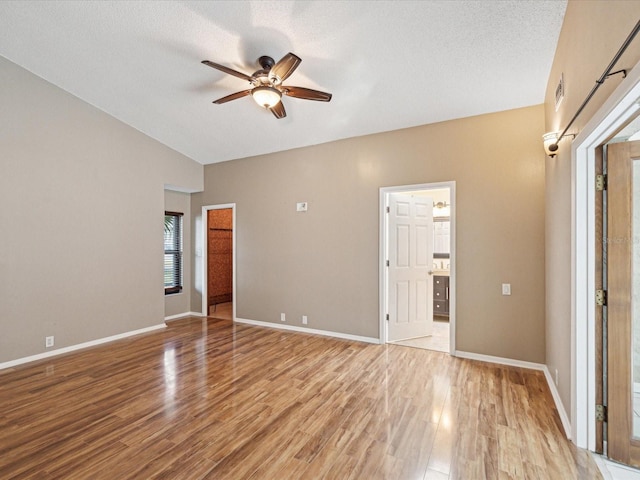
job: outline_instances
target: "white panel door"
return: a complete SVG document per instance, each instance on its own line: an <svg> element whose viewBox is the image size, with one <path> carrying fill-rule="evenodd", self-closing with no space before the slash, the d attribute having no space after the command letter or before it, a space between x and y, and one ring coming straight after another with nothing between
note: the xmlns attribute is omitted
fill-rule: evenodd
<svg viewBox="0 0 640 480"><path fill-rule="evenodd" d="M394 341L431 335L433 326L433 279L431 272L433 257L433 201L431 197L423 197L400 194L390 194L389 199L388 243L389 247L388 288L388 341Z"/></svg>

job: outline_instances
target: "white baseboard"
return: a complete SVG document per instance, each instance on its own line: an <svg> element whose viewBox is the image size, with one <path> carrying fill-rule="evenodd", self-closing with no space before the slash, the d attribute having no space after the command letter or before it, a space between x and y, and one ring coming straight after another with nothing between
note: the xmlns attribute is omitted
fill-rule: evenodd
<svg viewBox="0 0 640 480"><path fill-rule="evenodd" d="M55 356L90 347L132 336L141 334L164 328L166 327L165 323L161 324L111 336L58 349L30 356L2 363L0 363L0 370L27 363Z"/></svg>
<svg viewBox="0 0 640 480"><path fill-rule="evenodd" d="M504 365L531 369L536 370L543 370L544 366L543 364L536 363L506 358L468 352L462 351L456 351L455 356L457 357Z"/></svg>
<svg viewBox="0 0 640 480"><path fill-rule="evenodd" d="M571 440L571 424L568 416L560 398L560 396L554 381L546 365L542 364L486 355L460 351L456 351L455 356L463 358L493 363L542 371L550 390L567 438Z"/></svg>
<svg viewBox="0 0 640 480"><path fill-rule="evenodd" d="M169 321L178 319L192 316L197 317L203 317L204 315L200 312L186 312L178 314L177 314L165 317L164 319L165 321Z"/></svg>
<svg viewBox="0 0 640 480"><path fill-rule="evenodd" d="M314 334L349 340L358 341L368 343L380 344L380 340L377 338L360 336L336 332L301 327L297 326L276 324L276 323L253 320L248 319L236 318L234 322L257 326L292 331L296 332Z"/></svg>
<svg viewBox="0 0 640 480"><path fill-rule="evenodd" d="M546 365L545 364L543 371L548 385L551 392L564 429L566 437L571 440L571 423L564 407L560 398L560 395L551 374Z"/></svg>

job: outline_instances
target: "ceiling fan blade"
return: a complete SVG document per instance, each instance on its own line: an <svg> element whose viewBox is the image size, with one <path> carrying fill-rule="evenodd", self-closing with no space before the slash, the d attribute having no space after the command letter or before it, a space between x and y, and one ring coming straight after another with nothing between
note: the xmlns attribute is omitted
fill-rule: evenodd
<svg viewBox="0 0 640 480"><path fill-rule="evenodd" d="M204 59L201 63L223 72L251 82L252 81L252 77L245 74L224 66Z"/></svg>
<svg viewBox="0 0 640 480"><path fill-rule="evenodd" d="M299 57L292 53L288 53L273 66L269 72L270 77L275 77L279 78L281 82L285 81L295 70L302 61Z"/></svg>
<svg viewBox="0 0 640 480"><path fill-rule="evenodd" d="M276 118L280 119L286 117L286 112L283 104L281 100L274 106L270 108L270 109Z"/></svg>
<svg viewBox="0 0 640 480"><path fill-rule="evenodd" d="M287 86L282 86L282 92L286 95L297 98L302 99L320 101L329 102L332 97L332 93L323 92L311 89L301 87Z"/></svg>
<svg viewBox="0 0 640 480"><path fill-rule="evenodd" d="M234 93L213 101L213 103L217 104L221 104L240 98L244 97L251 94L251 89L247 90Z"/></svg>

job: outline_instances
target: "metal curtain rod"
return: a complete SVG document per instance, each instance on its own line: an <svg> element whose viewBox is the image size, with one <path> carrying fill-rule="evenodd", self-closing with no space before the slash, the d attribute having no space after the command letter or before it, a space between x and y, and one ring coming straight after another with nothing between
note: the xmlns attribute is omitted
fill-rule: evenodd
<svg viewBox="0 0 640 480"><path fill-rule="evenodd" d="M620 70L616 72L610 73L613 68L640 30L640 21L638 21L633 29L598 80L596 80L596 84L592 89L567 126L562 132L555 142L555 143L549 146L549 151L554 152L558 150L558 144L565 135L568 130L589 102L598 89L610 75L621 73L626 77L626 70Z"/></svg>

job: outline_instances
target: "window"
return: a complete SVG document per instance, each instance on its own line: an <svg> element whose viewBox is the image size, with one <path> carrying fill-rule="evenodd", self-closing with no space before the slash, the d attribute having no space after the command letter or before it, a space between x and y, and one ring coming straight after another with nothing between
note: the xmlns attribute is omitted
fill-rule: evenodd
<svg viewBox="0 0 640 480"><path fill-rule="evenodd" d="M182 221L183 213L169 212L165 211L164 232L164 279L165 295L177 293L181 292L182 288Z"/></svg>

